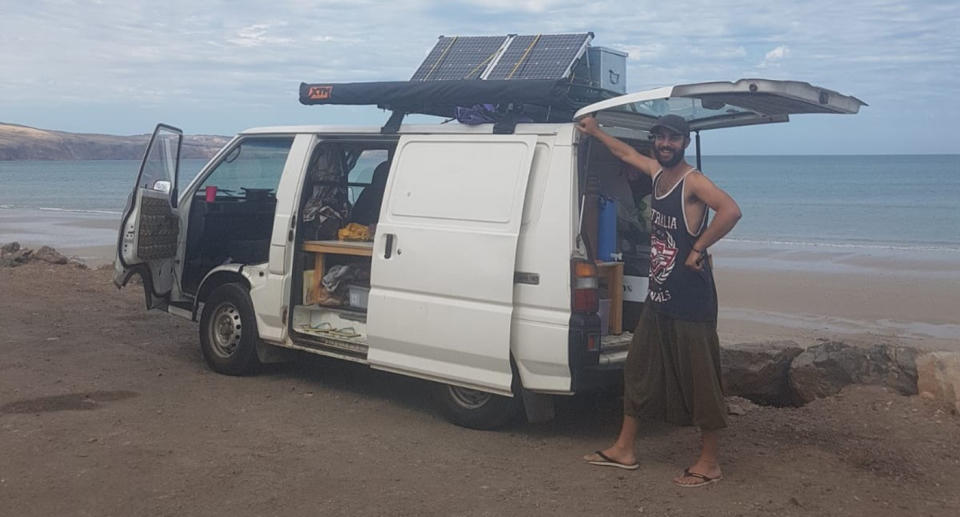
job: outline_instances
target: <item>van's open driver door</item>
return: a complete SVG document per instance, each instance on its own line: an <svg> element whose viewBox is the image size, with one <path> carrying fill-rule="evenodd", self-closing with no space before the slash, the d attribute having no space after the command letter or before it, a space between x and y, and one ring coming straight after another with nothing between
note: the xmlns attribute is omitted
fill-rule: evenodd
<svg viewBox="0 0 960 517"><path fill-rule="evenodd" d="M408 135L401 137L393 161L375 237L367 318L368 360L373 367L506 395L511 394L510 331L513 308L513 285L516 251L524 201L537 136L523 135L460 135Z"/></svg>
<svg viewBox="0 0 960 517"><path fill-rule="evenodd" d="M142 277L148 309L163 309L167 306L174 283L174 260L177 254L180 227L177 209L177 180L182 139L182 130L159 123L152 136L140 167L134 190L128 198L121 220L115 262L114 283L119 287L123 287L134 273Z"/></svg>

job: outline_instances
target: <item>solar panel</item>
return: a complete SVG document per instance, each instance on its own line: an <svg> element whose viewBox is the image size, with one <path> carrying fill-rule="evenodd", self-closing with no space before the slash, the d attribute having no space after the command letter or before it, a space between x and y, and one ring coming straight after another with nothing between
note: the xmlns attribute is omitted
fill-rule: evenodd
<svg viewBox="0 0 960 517"><path fill-rule="evenodd" d="M558 79L567 77L571 67L583 54L592 36L588 33L582 34L566 34L523 36L516 36L485 79Z"/></svg>
<svg viewBox="0 0 960 517"><path fill-rule="evenodd" d="M478 79L502 80L507 79L560 79L569 76L571 67L584 53L593 35L589 33L576 34L441 37L410 80L415 81Z"/></svg>
<svg viewBox="0 0 960 517"><path fill-rule="evenodd" d="M411 79L411 81L444 80L478 79L497 55L508 36L474 36L472 37L441 37Z"/></svg>

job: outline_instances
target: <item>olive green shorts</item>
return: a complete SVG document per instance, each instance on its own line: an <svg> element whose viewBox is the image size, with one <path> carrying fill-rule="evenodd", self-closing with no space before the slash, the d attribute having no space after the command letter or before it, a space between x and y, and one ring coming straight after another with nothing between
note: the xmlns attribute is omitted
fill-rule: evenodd
<svg viewBox="0 0 960 517"><path fill-rule="evenodd" d="M727 426L727 409L723 393L720 366L719 343L715 321L704 322L679 320L657 312L650 302L646 303L629 349L624 372L624 413L629 416L645 419L659 419L682 426L696 425L703 430L717 430Z"/></svg>

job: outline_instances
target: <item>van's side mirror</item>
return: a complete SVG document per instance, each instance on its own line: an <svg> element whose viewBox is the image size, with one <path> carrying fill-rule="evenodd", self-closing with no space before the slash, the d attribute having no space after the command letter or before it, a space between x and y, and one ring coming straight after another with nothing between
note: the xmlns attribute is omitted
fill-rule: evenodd
<svg viewBox="0 0 960 517"><path fill-rule="evenodd" d="M152 185L152 190L164 193L169 193L171 189L171 182L167 180L158 180Z"/></svg>

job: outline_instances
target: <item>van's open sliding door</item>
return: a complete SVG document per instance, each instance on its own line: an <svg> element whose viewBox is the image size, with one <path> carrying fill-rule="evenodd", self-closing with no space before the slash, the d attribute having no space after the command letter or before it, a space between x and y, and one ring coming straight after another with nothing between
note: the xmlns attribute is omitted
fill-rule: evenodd
<svg viewBox="0 0 960 517"><path fill-rule="evenodd" d="M510 330L513 307L513 283L516 252L525 194L537 137L525 135L406 135L400 139L391 169L374 243L367 326L369 363L374 367L506 395L510 394L512 379L510 360Z"/></svg>

